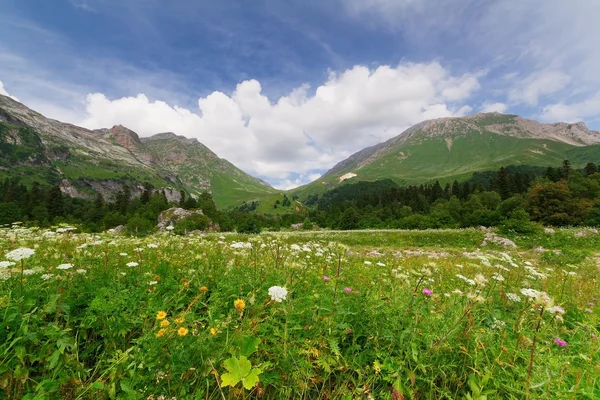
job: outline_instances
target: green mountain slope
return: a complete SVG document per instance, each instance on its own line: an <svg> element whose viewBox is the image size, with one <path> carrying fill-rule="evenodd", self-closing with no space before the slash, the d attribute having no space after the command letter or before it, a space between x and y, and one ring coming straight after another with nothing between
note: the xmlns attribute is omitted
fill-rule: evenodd
<svg viewBox="0 0 600 400"><path fill-rule="evenodd" d="M474 172L492 170L508 165L557 166L565 159L570 159L574 167L582 167L589 162L600 163L600 133L588 130L584 124L543 124L513 115L491 113L459 118L448 118L423 122L411 128L400 135L380 144L363 150L342 161L316 181L291 192L303 198L349 182L391 179L400 184L416 184L436 180L443 182L468 179Z"/></svg>
<svg viewBox="0 0 600 400"><path fill-rule="evenodd" d="M62 192L75 197L90 197L99 192L108 200L126 184L130 187L133 195L140 195L144 184L150 183L158 190L164 190L169 200L179 200L181 189L192 195L198 195L204 191L210 191L217 205L223 208L239 204L243 201L278 192L266 183L245 173L226 160L220 158L213 152L195 139L189 139L170 133L157 134L149 138L139 138L136 133L122 126L92 131L46 118L40 114L9 98L0 95L0 178L17 177L25 184L30 184L34 181L51 184L60 184Z"/></svg>

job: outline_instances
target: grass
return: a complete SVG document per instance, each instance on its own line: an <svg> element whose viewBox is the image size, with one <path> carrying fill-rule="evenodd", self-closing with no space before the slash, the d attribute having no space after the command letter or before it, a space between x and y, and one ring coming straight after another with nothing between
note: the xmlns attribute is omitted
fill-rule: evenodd
<svg viewBox="0 0 600 400"><path fill-rule="evenodd" d="M33 248L36 254L13 265L0 264L0 397L12 399L168 399L300 398L309 399L594 399L600 397L600 312L596 303L600 287L596 262L600 234L591 231L567 229L530 237L513 237L519 248L479 247L484 236L479 230L314 232L266 233L254 236L209 234L197 237L180 237L165 233L141 239L109 234L93 235L14 228L0 230L0 257L19 247ZM288 295L279 303L268 294L273 286L285 287Z"/></svg>

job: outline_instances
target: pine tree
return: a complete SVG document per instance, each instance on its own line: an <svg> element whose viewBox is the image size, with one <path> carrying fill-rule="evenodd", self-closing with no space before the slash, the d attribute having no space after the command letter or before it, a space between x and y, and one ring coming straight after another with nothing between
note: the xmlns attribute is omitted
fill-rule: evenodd
<svg viewBox="0 0 600 400"><path fill-rule="evenodd" d="M598 172L597 166L594 163L590 162L585 166L584 170L585 174L586 177Z"/></svg>

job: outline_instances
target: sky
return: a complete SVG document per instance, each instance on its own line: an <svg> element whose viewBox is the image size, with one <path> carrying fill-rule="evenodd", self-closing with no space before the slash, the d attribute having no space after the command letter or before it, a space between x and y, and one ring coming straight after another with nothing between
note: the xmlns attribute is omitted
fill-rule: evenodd
<svg viewBox="0 0 600 400"><path fill-rule="evenodd" d="M412 125L427 119L494 111L516 114L546 122L586 122L591 129L600 129L600 23L600 0L193 0L0 0L0 94L8 94L48 117L94 129L121 124L145 136L168 131L199 140L224 159L279 188L287 189L308 183L356 151L394 137Z"/></svg>

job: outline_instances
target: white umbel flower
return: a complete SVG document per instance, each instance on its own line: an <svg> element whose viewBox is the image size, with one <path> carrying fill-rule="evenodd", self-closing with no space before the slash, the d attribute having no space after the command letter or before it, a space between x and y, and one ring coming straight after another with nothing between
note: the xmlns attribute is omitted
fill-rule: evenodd
<svg viewBox="0 0 600 400"><path fill-rule="evenodd" d="M127 263L126 266L131 267L135 267L139 265L137 262L132 262L134 261Z"/></svg>
<svg viewBox="0 0 600 400"><path fill-rule="evenodd" d="M28 258L32 256L35 252L33 249L27 248L19 248L10 252L5 255L5 258L11 261L17 262Z"/></svg>
<svg viewBox="0 0 600 400"><path fill-rule="evenodd" d="M269 288L268 293L273 301L280 302L284 300L286 300L287 294L288 293L286 288L279 286L274 286Z"/></svg>
<svg viewBox="0 0 600 400"><path fill-rule="evenodd" d="M67 270L72 268L73 266L72 264L68 263L64 264L62 264L56 267L57 269L62 270Z"/></svg>

